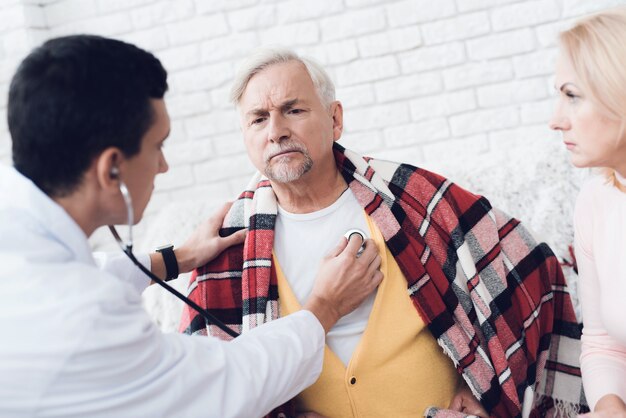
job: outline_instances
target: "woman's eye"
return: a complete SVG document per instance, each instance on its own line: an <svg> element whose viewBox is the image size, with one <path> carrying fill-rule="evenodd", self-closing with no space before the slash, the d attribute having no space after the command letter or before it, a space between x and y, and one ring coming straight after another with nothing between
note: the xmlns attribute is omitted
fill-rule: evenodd
<svg viewBox="0 0 626 418"><path fill-rule="evenodd" d="M291 109L289 112L289 113L294 114L299 114L303 112L303 110L301 109Z"/></svg>

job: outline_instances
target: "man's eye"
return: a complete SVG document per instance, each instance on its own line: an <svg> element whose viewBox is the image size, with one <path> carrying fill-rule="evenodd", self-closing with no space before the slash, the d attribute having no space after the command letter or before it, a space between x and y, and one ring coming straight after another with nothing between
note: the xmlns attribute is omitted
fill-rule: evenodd
<svg viewBox="0 0 626 418"><path fill-rule="evenodd" d="M257 118L251 121L251 125L259 124L263 122L266 118L262 117L258 117L260 118Z"/></svg>
<svg viewBox="0 0 626 418"><path fill-rule="evenodd" d="M304 112L304 110L302 109L292 109L288 112L291 114L299 114Z"/></svg>

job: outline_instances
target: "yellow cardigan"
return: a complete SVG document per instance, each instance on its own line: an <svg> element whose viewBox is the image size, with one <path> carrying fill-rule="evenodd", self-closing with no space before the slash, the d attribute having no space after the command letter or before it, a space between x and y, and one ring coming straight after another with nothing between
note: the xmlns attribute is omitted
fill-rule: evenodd
<svg viewBox="0 0 626 418"><path fill-rule="evenodd" d="M298 411L313 411L329 417L421 417L428 406L447 407L453 396L459 379L451 360L444 354L418 314L408 295L406 280L390 252L386 248L382 235L374 223L366 216L371 235L377 245L382 258L381 270L385 276L379 287L366 329L347 367L326 345L323 371L317 382L301 393L296 399ZM284 316L302 309L274 256L277 277L281 315Z"/></svg>

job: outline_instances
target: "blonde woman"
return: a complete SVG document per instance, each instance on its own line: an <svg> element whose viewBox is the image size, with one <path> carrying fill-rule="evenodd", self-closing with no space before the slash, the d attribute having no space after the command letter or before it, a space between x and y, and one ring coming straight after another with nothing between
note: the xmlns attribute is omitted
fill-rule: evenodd
<svg viewBox="0 0 626 418"><path fill-rule="evenodd" d="M584 387L592 412L585 416L596 418L607 417L626 417L626 164L626 8L622 7L600 13L584 19L560 35L560 54L557 61L555 83L559 99L549 127L560 131L575 167L601 168L600 174L584 185L577 200L574 223L584 327L581 360Z"/></svg>

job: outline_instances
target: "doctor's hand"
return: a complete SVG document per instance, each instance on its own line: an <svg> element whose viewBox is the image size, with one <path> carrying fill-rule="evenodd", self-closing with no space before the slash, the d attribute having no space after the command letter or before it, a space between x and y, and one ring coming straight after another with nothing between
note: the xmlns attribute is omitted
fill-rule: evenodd
<svg viewBox="0 0 626 418"><path fill-rule="evenodd" d="M226 237L220 237L219 232L225 217L233 202L227 202L204 222L200 224L183 245L174 250L179 264L179 271L182 273L188 272L196 268L204 265L215 258L230 246L243 243L245 238L246 230L240 230Z"/></svg>
<svg viewBox="0 0 626 418"><path fill-rule="evenodd" d="M241 230L227 237L220 237L219 231L226 215L232 205L232 201L225 204L205 221L199 225L183 245L174 249L174 252L178 263L179 273L186 273L196 268L204 265L215 258L223 251L230 246L243 243L245 238L246 230ZM150 254L152 272L159 277L164 278L166 274L166 270L162 255L158 253Z"/></svg>
<svg viewBox="0 0 626 418"><path fill-rule="evenodd" d="M351 237L349 242L343 237L338 245L322 261L319 267L312 292L304 307L316 316L327 333L340 318L356 309L375 289L384 277L379 270L381 259L374 242L370 239L365 240L365 248L362 254L357 258L357 253L362 243L362 238L356 234Z"/></svg>

